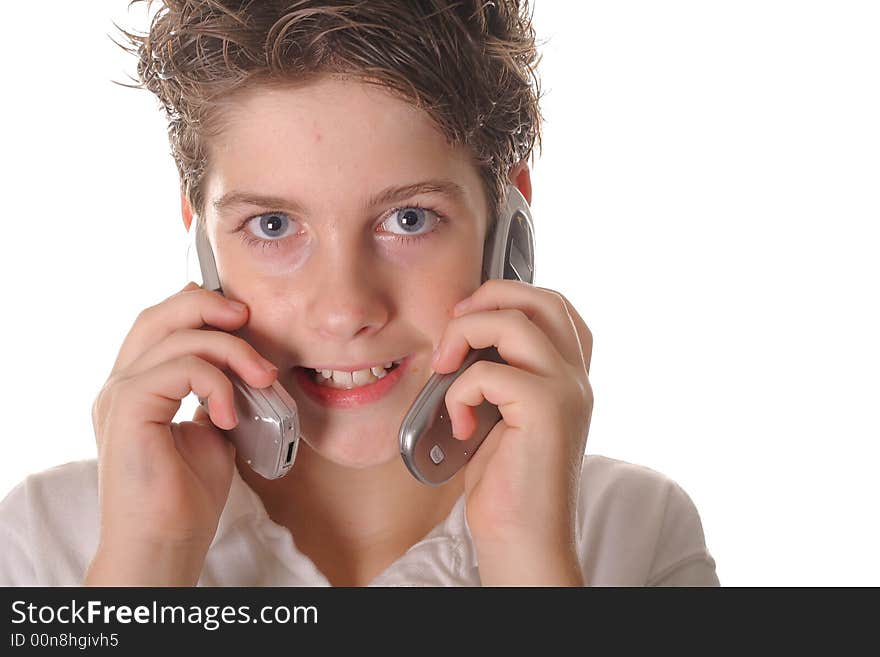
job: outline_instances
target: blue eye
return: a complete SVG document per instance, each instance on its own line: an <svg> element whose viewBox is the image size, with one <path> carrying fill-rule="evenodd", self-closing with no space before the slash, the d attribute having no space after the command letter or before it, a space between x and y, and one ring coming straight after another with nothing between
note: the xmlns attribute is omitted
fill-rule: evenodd
<svg viewBox="0 0 880 657"><path fill-rule="evenodd" d="M399 210L395 210L396 220L393 225L402 227L405 234L417 233L426 223L426 212L424 208L416 207L410 207Z"/></svg>
<svg viewBox="0 0 880 657"><path fill-rule="evenodd" d="M392 239L406 241L413 241L430 236L435 230L423 230L425 226L435 227L445 220L437 211L417 205L394 209L381 226L385 226L392 235ZM400 228L403 232L396 232L394 228ZM429 218L433 217L433 221Z"/></svg>
<svg viewBox="0 0 880 657"><path fill-rule="evenodd" d="M239 232L243 242L250 246L258 246L262 248L276 248L280 246L291 223L290 218L284 212L273 211L246 219L234 232ZM260 236L265 235L268 239Z"/></svg>
<svg viewBox="0 0 880 657"><path fill-rule="evenodd" d="M284 235L285 229L290 224L290 220L285 213L273 212L253 217L248 223L253 225L254 228L258 227L262 234L274 240Z"/></svg>

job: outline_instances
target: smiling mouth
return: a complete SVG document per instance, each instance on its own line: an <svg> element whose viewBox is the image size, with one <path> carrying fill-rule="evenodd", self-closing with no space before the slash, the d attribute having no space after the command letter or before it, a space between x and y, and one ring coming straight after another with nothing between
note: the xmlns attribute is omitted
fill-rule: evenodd
<svg viewBox="0 0 880 657"><path fill-rule="evenodd" d="M351 389L372 384L382 379L399 367L400 362L392 362L391 367L387 369L381 366L355 372L342 372L326 370L319 370L305 367L301 368L316 385L339 389Z"/></svg>

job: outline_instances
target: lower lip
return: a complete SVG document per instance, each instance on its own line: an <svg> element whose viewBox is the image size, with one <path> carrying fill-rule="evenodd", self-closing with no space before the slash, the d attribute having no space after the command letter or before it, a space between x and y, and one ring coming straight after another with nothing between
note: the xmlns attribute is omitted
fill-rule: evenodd
<svg viewBox="0 0 880 657"><path fill-rule="evenodd" d="M349 389L339 389L321 385L312 380L310 373L305 369L301 367L294 368L294 376L296 381L310 399L323 406L337 408L351 408L374 402L386 396L401 378L412 357L408 356L392 371L373 383Z"/></svg>

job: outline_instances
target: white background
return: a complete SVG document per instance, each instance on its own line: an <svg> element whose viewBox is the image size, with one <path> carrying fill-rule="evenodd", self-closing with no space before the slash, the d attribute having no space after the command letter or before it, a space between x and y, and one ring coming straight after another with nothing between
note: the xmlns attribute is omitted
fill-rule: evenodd
<svg viewBox="0 0 880 657"><path fill-rule="evenodd" d="M878 510L880 316L878 312L880 176L880 5L874 2L748 1L537 2L534 21L542 40L545 129L544 153L533 168L533 208L537 242L536 285L557 289L572 301L595 335L591 376L596 402L587 451L648 466L675 479L695 501L723 585L880 585ZM163 117L152 95L112 84L134 71L134 60L111 43L112 20L144 30L144 9L126 10L126 2L58 2L14 3L0 24L0 61L4 61L2 174L4 219L0 264L5 293L2 328L4 455L0 462L0 496L30 473L96 455L89 408L138 312L177 291L186 283L185 234ZM189 419L196 404L191 396L177 418Z"/></svg>

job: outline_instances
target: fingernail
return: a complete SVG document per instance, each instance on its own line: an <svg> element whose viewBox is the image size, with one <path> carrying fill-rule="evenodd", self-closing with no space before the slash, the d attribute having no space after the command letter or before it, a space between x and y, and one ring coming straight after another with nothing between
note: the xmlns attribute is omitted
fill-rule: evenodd
<svg viewBox="0 0 880 657"><path fill-rule="evenodd" d="M457 314L462 312L467 309L470 304L470 296L456 304L454 308L454 313Z"/></svg>
<svg viewBox="0 0 880 657"><path fill-rule="evenodd" d="M229 299L228 303L231 308L238 313L243 312L245 308L245 304L235 301Z"/></svg>
<svg viewBox="0 0 880 657"><path fill-rule="evenodd" d="M441 345L438 345L437 349L434 352L431 363L433 367L434 366L439 362L441 354Z"/></svg>
<svg viewBox="0 0 880 657"><path fill-rule="evenodd" d="M270 373L276 373L279 369L266 359L262 359L263 366L266 371Z"/></svg>

